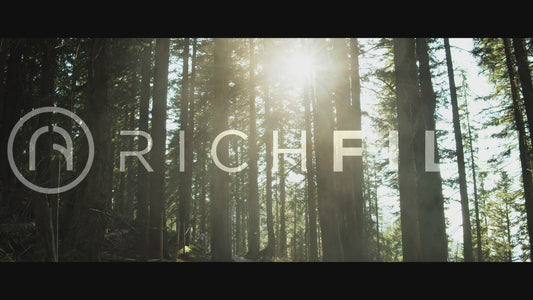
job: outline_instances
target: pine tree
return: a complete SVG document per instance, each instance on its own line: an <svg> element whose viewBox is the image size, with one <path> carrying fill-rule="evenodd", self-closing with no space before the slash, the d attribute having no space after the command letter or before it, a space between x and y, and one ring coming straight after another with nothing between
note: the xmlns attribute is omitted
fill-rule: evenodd
<svg viewBox="0 0 533 300"><path fill-rule="evenodd" d="M531 217L531 208L527 206L532 202L530 198L532 193L527 191L531 189L531 172L526 171L530 168L531 161L529 154L529 138L527 137L525 115L523 109L524 105L521 101L520 96L520 86L517 74L515 58L513 54L513 47L511 39L493 39L486 38L482 39L475 39L475 44L474 53L483 71L487 73L490 80L495 87L495 91L491 98L498 99L498 108L490 122L486 125L504 127L495 136L505 141L502 153L498 159L493 160L502 164L502 159L511 156L511 149L518 145L518 151L520 154L521 174L525 200L526 218ZM524 224L525 231L530 233L531 222L525 221ZM527 253L531 253L531 235L529 233L528 244L528 249ZM510 136L514 140L508 140ZM517 134L514 134L515 129Z"/></svg>
<svg viewBox="0 0 533 300"><path fill-rule="evenodd" d="M344 254L344 259L348 261L357 261L366 260L366 255L362 249L366 249L365 239L364 224L362 185L362 156L357 156L353 158L345 158L346 162L342 172L335 173L336 191L340 208L339 220ZM345 39L334 39L333 43L334 47L334 72L333 77L334 83L334 99L336 111L336 130L361 130L361 122L360 107L354 107L358 104L357 99L358 95L353 96L357 100L352 100L351 94L350 81L351 77L356 78L357 59L353 58L351 67L354 69L350 71L350 62L348 56L348 47ZM356 55L359 50L353 50ZM354 47L358 47L356 41ZM355 93L358 87L354 87Z"/></svg>
<svg viewBox="0 0 533 300"><path fill-rule="evenodd" d="M450 48L449 41L446 37L444 40L448 74L452 107L454 130L456 144L458 169L460 186L461 203L463 222L463 237L464 257L465 261L469 262L473 261L472 239L470 217L469 205L466 182L466 176L464 158L464 154L460 121L458 107L453 65Z"/></svg>
<svg viewBox="0 0 533 300"><path fill-rule="evenodd" d="M109 106L112 104L109 95L109 88L110 80L108 67L110 59L109 53L112 42L110 39L92 39L90 52L92 63L89 68L87 99L85 116L84 120L91 129L94 141L94 160L83 187L81 189L80 197L76 199L77 213L70 235L67 249L74 250L73 258L90 261L101 261L103 239L107 221L107 215L110 209L111 184L112 166L111 133L109 129L111 122Z"/></svg>
<svg viewBox="0 0 533 300"><path fill-rule="evenodd" d="M149 175L148 171L142 164L138 164L138 178L137 201L137 211L136 218L137 230L139 234L137 245L139 254L142 259L148 258L149 236ZM142 43L140 100L139 105L139 130L141 131L148 132L149 111L150 99L151 64L152 56L152 39L143 39ZM140 143L140 149L144 149L145 143Z"/></svg>
<svg viewBox="0 0 533 300"><path fill-rule="evenodd" d="M440 172L430 171L426 171L426 165L425 161L426 155L425 151L426 139L426 131L435 131L435 119L436 99L431 80L431 72L429 62L428 46L426 38L416 38L416 53L419 64L420 97L419 98L420 116L416 118L415 149L418 194L420 239L422 255L422 260L429 261L447 261L447 242L444 209L444 203L442 193L442 182ZM438 163L438 150L435 146L435 162Z"/></svg>
<svg viewBox="0 0 533 300"><path fill-rule="evenodd" d="M309 255L309 261L314 262L318 261L317 236L317 225L316 196L316 184L315 177L316 179L315 168L312 161L314 157L313 152L312 134L311 125L312 119L311 104L312 100L311 89L312 87L308 77L304 89L305 122L306 138L306 168L307 170L306 177L308 218L308 222L309 238L309 243L308 247Z"/></svg>
<svg viewBox="0 0 533 300"><path fill-rule="evenodd" d="M502 261L511 262L515 260L513 252L514 248L518 245L515 229L517 225L515 213L517 213L516 200L518 193L512 189L509 175L505 171L501 171L499 180L496 184L495 193L495 198L489 203L490 207L490 231L491 247L493 250L492 259L496 261Z"/></svg>
<svg viewBox="0 0 533 300"><path fill-rule="evenodd" d="M254 39L249 39L249 54L250 58L249 71L249 121L248 154L249 158L248 167L248 176L249 180L248 185L248 197L247 201L248 205L248 218L249 226L248 243L249 251L247 256L252 259L258 259L259 255L260 237L259 210L258 179L258 169L257 165L258 157L256 118L256 95L255 90L256 86L255 79L255 70L256 64Z"/></svg>
<svg viewBox="0 0 533 300"><path fill-rule="evenodd" d="M4 100L4 104L2 120L2 145L7 145L8 138L10 134L11 130L22 114L23 94L22 88L23 64L22 60L26 42L22 39L12 39L8 50L9 54L6 65L7 73L5 80L5 85ZM9 167L7 157L7 147L0 147L1 162L2 199L5 209L6 219L12 211L13 212L18 204L15 195L16 179Z"/></svg>
<svg viewBox="0 0 533 300"><path fill-rule="evenodd" d="M192 129L194 126L194 116L193 111L189 112L192 102L189 98L190 94L189 88L189 56L190 38L184 38L183 61L182 82L180 102L180 121L181 129L185 134L185 145L179 149L184 149L185 153L183 154L185 158L184 165L179 167L180 171L178 193L179 204L178 207L178 227L180 231L180 237L179 246L183 247L188 244L186 232L191 224L192 180L192 159L191 150L192 152L191 141L193 140Z"/></svg>
<svg viewBox="0 0 533 300"><path fill-rule="evenodd" d="M266 166L265 200L267 219L267 246L261 251L264 260L269 260L275 255L276 243L276 238L274 228L273 197L272 188L272 166L273 162L272 151L273 124L272 107L272 96L270 93L270 80L267 79L265 83L264 118L265 136L264 136L266 152L265 154ZM263 40L264 51L269 54L273 48L272 41L267 39ZM267 56L266 59L265 67L268 73L272 68L268 61L271 58Z"/></svg>
<svg viewBox="0 0 533 300"><path fill-rule="evenodd" d="M533 145L533 85L531 77L531 72L527 56L524 45L523 39L519 38L513 38L512 40L520 84L521 89L526 113L530 136L531 145Z"/></svg>
<svg viewBox="0 0 533 300"><path fill-rule="evenodd" d="M315 137L317 170L317 197L319 217L321 232L322 248L324 261L343 261L343 256L339 224L339 206L334 196L335 188L333 180L334 176L333 169L333 144L330 139L331 133L334 129L334 125L333 104L331 92L332 89L329 77L331 71L329 61L325 40L319 40L317 44L321 57L325 57L325 61L320 64L316 71L315 83L317 108L315 130L314 139Z"/></svg>
<svg viewBox="0 0 533 300"><path fill-rule="evenodd" d="M286 211L287 192L286 185L286 181L285 158L283 154L279 159L278 180L279 178L279 212L278 217L279 229L279 233L277 237L277 243L278 247L277 256L281 258L287 258L287 240ZM284 135L283 125L282 123L279 132L279 142L280 148L284 147L283 139Z"/></svg>
<svg viewBox="0 0 533 300"><path fill-rule="evenodd" d="M524 193L526 212L527 211L530 254L533 254L533 222L531 222L531 217L533 214L533 178L531 170L532 166L525 128L523 117L522 106L518 94L518 88L513 65L513 60L511 53L510 43L509 39L503 38L507 70L509 78L509 83L510 87L515 126L518 133L518 143L520 155L522 178Z"/></svg>
<svg viewBox="0 0 533 300"><path fill-rule="evenodd" d="M229 178L228 173L214 166L211 179L213 192L211 200L211 245L212 255L211 259L214 261L228 261L232 260L231 238L229 228ZM212 124L216 134L228 128L228 111L229 107L228 90L231 43L230 39L220 38L216 38L214 44L214 61L215 71L213 77L214 94L213 107L213 120ZM229 157L228 150L228 143L227 139L222 139L218 145L218 157L221 162L227 162Z"/></svg>
<svg viewBox="0 0 533 300"><path fill-rule="evenodd" d="M397 38L394 41L394 55L395 73L397 93L398 117L399 167L399 182L402 238L403 258L404 261L417 261L421 259L421 251L419 225L419 218L417 194L416 169L414 153L414 129L412 125L418 113L416 104L419 103L418 96L418 84L415 53L415 39Z"/></svg>
<svg viewBox="0 0 533 300"><path fill-rule="evenodd" d="M165 227L165 206L166 202L164 197L165 185L166 120L167 116L166 110L167 105L168 72L170 40L167 38L156 38L155 57L154 84L153 91L152 125L151 134L153 141L153 147L151 151L151 165L154 171L150 175L149 183L150 187L150 238L149 254L151 258L157 258L161 259L165 256L164 241L163 242Z"/></svg>
<svg viewBox="0 0 533 300"><path fill-rule="evenodd" d="M34 215L36 228L44 249L46 249L46 261L57 261L57 254L54 227L52 223L52 203L56 201L50 201L49 195L35 195L32 200L33 211ZM42 41L43 45L42 63L41 67L40 98L40 107L49 107L54 105L54 100L55 74L57 66L57 52L55 48L57 43L57 39L46 39ZM40 158L35 180L51 179L52 168L56 168L54 163L51 161L52 153L52 141L50 135L42 137L47 144L41 147L36 146ZM48 114L39 115L39 128L51 125L51 116Z"/></svg>

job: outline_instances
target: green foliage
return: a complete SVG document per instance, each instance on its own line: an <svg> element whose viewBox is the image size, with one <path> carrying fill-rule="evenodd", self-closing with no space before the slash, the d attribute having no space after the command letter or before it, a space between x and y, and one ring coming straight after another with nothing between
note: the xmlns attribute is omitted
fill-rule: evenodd
<svg viewBox="0 0 533 300"><path fill-rule="evenodd" d="M382 236L382 245L381 260L385 262L399 262L403 260L402 247L402 242L400 221L400 217L398 216L392 225L388 227L383 231Z"/></svg>
<svg viewBox="0 0 533 300"><path fill-rule="evenodd" d="M493 192L493 198L488 201L487 206L487 211L489 219L488 229L489 231L489 246L491 250L489 254L489 259L493 261L515 261L519 259L515 252L519 246L524 246L524 238L527 237L520 225L524 223L525 219L525 206L517 200L522 197L522 189L513 189L512 185L512 181L507 172L503 171L500 174L500 178Z"/></svg>

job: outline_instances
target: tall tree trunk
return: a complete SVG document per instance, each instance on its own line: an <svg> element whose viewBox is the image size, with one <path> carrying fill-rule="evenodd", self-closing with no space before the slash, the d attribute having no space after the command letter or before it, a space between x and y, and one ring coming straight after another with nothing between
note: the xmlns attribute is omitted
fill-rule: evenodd
<svg viewBox="0 0 533 300"><path fill-rule="evenodd" d="M325 58L326 62L319 67L316 71L315 85L317 100L315 135L314 134L316 148L317 168L318 209L322 239L323 261L343 261L343 251L338 222L339 218L339 209L338 204L333 196L335 191L333 165L333 143L331 137L334 127L332 95L331 91L329 58ZM320 53L327 57L327 49L325 40L318 40L319 51L324 53Z"/></svg>
<svg viewBox="0 0 533 300"><path fill-rule="evenodd" d="M240 196L239 199L241 203L241 209L240 218L241 216L240 224L241 222L240 235L241 237L239 246L241 250L241 254L246 254L248 227L244 225L248 224L248 222L247 213L248 215L247 207L244 203L244 199ZM237 179L239 185L239 189L243 184L243 180L241 176L240 175Z"/></svg>
<svg viewBox="0 0 533 300"><path fill-rule="evenodd" d="M237 173L230 185L232 189L230 197L230 222L234 225L230 231L232 235L232 246L234 250L235 255L239 255L246 250L244 249L239 249L239 244L242 240L239 236L239 232L242 228L244 224L240 218L241 217L242 205L243 200L241 197L241 177ZM231 143L230 147L235 158L234 165L241 165L241 155L239 154L240 146L236 143ZM234 206L235 212L232 211Z"/></svg>
<svg viewBox="0 0 533 300"><path fill-rule="evenodd" d="M215 166L212 173L212 179L213 193L211 201L211 220L212 224L211 229L212 232L211 239L212 261L232 261L231 237L229 230L229 218L228 214L229 210L230 195L229 190L229 177L228 173ZM214 84L213 119L212 126L215 136L221 132L228 129L229 101L229 88L228 90L231 46L229 39L221 38L216 38L214 42ZM229 158L228 147L228 138L220 140L217 151L219 160L223 163L227 163Z"/></svg>
<svg viewBox="0 0 533 300"><path fill-rule="evenodd" d="M279 224L279 230L278 241L279 247L278 256L281 258L287 258L287 233L285 212L286 196L286 184L285 163L284 154L279 159L279 169L278 173L279 179L279 216L278 222ZM282 126L279 132L279 136L280 140L279 145L280 148L284 148L283 138L284 136L284 131Z"/></svg>
<svg viewBox="0 0 533 300"><path fill-rule="evenodd" d="M335 172L336 193L337 201L340 206L340 216L339 220L342 238L344 260L349 261L356 261L365 260L362 253L366 246L364 239L364 231L365 226L363 209L364 205L362 194L362 156L345 157L343 172ZM335 68L333 77L335 88L335 101L337 125L336 130L361 130L361 123L360 106L359 111L352 106L351 95L350 76L357 81L358 75L353 74L354 72L358 73L358 58L352 57L352 73L349 71L350 63L348 56L348 48L345 39L338 38L333 40L334 46L334 50ZM357 94L357 87L358 83L354 82L354 90ZM361 141L357 140L356 145L361 146ZM358 50L354 50L352 54L358 54ZM354 95L356 103L359 95Z"/></svg>
<svg viewBox="0 0 533 300"><path fill-rule="evenodd" d="M533 85L531 77L531 73L527 56L524 46L524 40L521 38L513 38L513 44L516 61L520 83L520 85L524 101L527 118L528 127L529 127L531 145L533 145Z"/></svg>
<svg viewBox="0 0 533 300"><path fill-rule="evenodd" d="M51 197L47 195L35 195L32 199L32 204L34 215L36 228L44 249L46 250L46 260L51 261L57 261L55 237L54 228L52 222L52 204ZM39 103L41 107L50 106L54 106L54 98L55 76L57 64L57 54L55 48L58 40L50 39L46 39L42 41L43 54L42 59L40 90L40 98ZM43 182L43 186L46 186L43 181L45 181L49 184L53 183L51 168L57 168L52 161L52 137L48 134L40 138L38 142L43 142L46 144L37 144L36 148L38 152L37 158L36 173L35 180ZM52 125L50 114L43 114L39 116L39 128Z"/></svg>
<svg viewBox="0 0 533 300"><path fill-rule="evenodd" d="M444 208L444 202L442 194L442 181L440 172L426 172L425 167L425 148L426 130L435 131L435 119L436 97L432 85L427 40L424 38L416 38L416 53L419 63L419 76L421 96L417 105L420 110L420 115L414 120L416 125L415 140L415 156L417 172L419 211L419 222L421 253L422 255L421 259L425 261L447 261L447 241ZM432 140L435 146L434 151L435 162L438 163L439 158L438 153L438 148Z"/></svg>
<svg viewBox="0 0 533 300"><path fill-rule="evenodd" d="M368 254L367 236L365 220L364 207L363 187L364 183L364 172L362 156L356 156L352 174L353 178L355 213L355 221L354 225L357 238L356 251L355 259L361 261L366 261L369 259ZM351 60L350 64L351 70L351 106L350 108L351 126L353 126L353 130L362 130L362 126L361 123L362 119L360 95L361 88L360 84L359 65L359 57L360 53L358 40L354 38L350 40Z"/></svg>
<svg viewBox="0 0 533 300"><path fill-rule="evenodd" d="M343 172L338 172L334 173L334 193L335 201L339 204L338 219L339 227L344 256L343 260L354 261L356 239L353 221L355 218L355 208L353 204L354 197L353 182L353 174L351 162L351 158L347 157L343 159L343 168ZM347 57L345 39L337 38L333 40L333 55L332 64L333 70L331 77L334 94L334 100L336 120L335 130L346 130L351 129L347 121L350 117L346 113L350 106L349 89L349 78L347 72Z"/></svg>
<svg viewBox="0 0 533 300"><path fill-rule="evenodd" d="M306 139L306 167L307 171L306 175L307 191L309 238L309 242L308 246L309 252L309 262L318 262L317 229L316 192L315 177L315 171L313 163L313 153L312 132L311 125L312 121L311 110L311 83L306 81L306 85L304 88L305 121Z"/></svg>
<svg viewBox="0 0 533 300"><path fill-rule="evenodd" d="M373 183L373 188L375 205L376 231L376 261L380 262L382 260L381 255L381 239L380 228L379 215L378 194L378 186L375 180ZM374 158L374 178L376 181L377 175L377 170L376 166L375 157Z"/></svg>
<svg viewBox="0 0 533 300"><path fill-rule="evenodd" d="M472 239L469 207L464 158L464 154L461 129L460 120L454 75L454 71L449 42L449 38L444 38L448 74L452 107L453 123L456 143L457 159L459 176L460 192L462 213L463 225L463 236L464 258L466 262L470 262L474 260L473 258Z"/></svg>
<svg viewBox="0 0 533 300"><path fill-rule="evenodd" d="M269 261L275 254L276 244L274 226L273 202L272 187L272 168L273 162L272 151L273 125L271 108L272 104L272 97L270 93L270 88L268 80L266 85L266 94L264 102L265 118L264 122L265 130L265 137L264 135L265 143L266 176L265 191L265 202L267 217L267 245L261 252L263 259ZM263 39L265 53L270 53L272 49L272 42L268 39ZM268 69L269 65L264 66Z"/></svg>
<svg viewBox="0 0 533 300"><path fill-rule="evenodd" d="M240 176L235 177L235 184L232 185L234 189L233 192L233 197L235 200L235 230L233 233L235 242L233 247L237 256L240 256L245 250L241 245L243 244L242 241L245 237L241 234L242 230L243 225L244 227L242 215L243 209L243 200L240 194L241 183ZM233 146L233 151L236 155L236 165L240 165L238 148L236 143L231 146Z"/></svg>
<svg viewBox="0 0 533 300"><path fill-rule="evenodd" d="M88 98L86 102L85 115L84 119L91 130L94 141L94 161L83 186L81 187L79 195L76 199L77 213L78 217L74 218L75 225L71 226L73 229L68 237L70 241L67 250L75 250L75 259L91 261L100 261L105 230L107 226L107 216L111 208L111 199L113 155L111 144L112 135L109 129L111 125L111 100L109 96L110 81L109 72L110 57L109 53L112 39L92 39L90 54L89 76L87 86L87 92Z"/></svg>
<svg viewBox="0 0 533 300"><path fill-rule="evenodd" d="M307 195L307 190L306 192L305 204L304 211L304 231L303 242L306 246L303 250L303 260L309 262L310 260L311 262L309 253L310 247L310 241L309 237L310 233L309 226L309 203ZM318 259L317 258L314 262L318 261ZM307 189L307 185L306 183L306 187Z"/></svg>
<svg viewBox="0 0 533 300"><path fill-rule="evenodd" d="M82 40L78 38L76 45L76 49L74 55L72 59L72 74L70 80L70 84L68 94L69 105L68 109L72 111L74 110L74 104L78 98L78 82L80 78L80 69L82 69L80 62L80 57L79 52L82 45ZM70 125L72 129L75 123L73 120Z"/></svg>
<svg viewBox="0 0 533 300"><path fill-rule="evenodd" d="M194 157L193 150L195 146L193 142L194 140L194 130L196 121L195 117L196 109L195 97L196 79L195 80L196 73L195 68L196 70L197 43L197 39L194 39L192 47L193 47L193 51L191 59L191 70L189 82L189 91L188 100L189 104L188 123L185 132L185 136L190 138L185 138L185 147L186 151L185 162L185 176L189 178L190 182L191 196L189 196L191 204L191 208L195 203L192 203L192 199L193 191L192 193L193 179L193 163ZM191 228L195 229L196 216L190 217ZM195 238L195 231L192 231L190 237ZM196 186L196 191L199 189ZM191 210L195 211L192 207ZM195 191L194 195L196 195Z"/></svg>
<svg viewBox="0 0 533 300"><path fill-rule="evenodd" d="M185 133L185 155L185 166L180 166L180 170L184 168L184 172L180 173L178 193L179 193L178 214L178 221L181 225L180 240L179 244L183 247L188 242L186 239L188 235L185 234L186 230L190 227L190 220L192 196L192 150L190 146L193 139L192 132L193 121L188 119L193 119L193 115L189 113L190 102L189 97L190 93L189 88L189 51L190 39L185 37L185 42L183 54L182 88L181 90L180 107L180 124L181 128Z"/></svg>
<svg viewBox="0 0 533 300"><path fill-rule="evenodd" d="M195 94L196 86L196 76L197 54L197 47L198 47L196 38L194 38L192 48L193 46L193 51L191 59L191 70L189 88L189 117L188 135L193 136L193 131L195 122L196 104ZM187 160L191 160L193 157L192 145L192 141L190 138L191 144L191 151L188 152Z"/></svg>
<svg viewBox="0 0 533 300"><path fill-rule="evenodd" d="M275 209L273 222L275 225L276 247L274 250L274 255L275 257L279 257L280 232L279 219L279 206L280 200L279 202L280 196L280 187L279 176L276 178L278 179L276 192L274 195Z"/></svg>
<svg viewBox="0 0 533 300"><path fill-rule="evenodd" d="M51 197L47 195L40 195L35 197L33 203L36 216L35 220L35 224L42 238L49 261L57 261L57 252L55 240L54 227L52 223L52 205L56 201L51 201ZM57 53L56 48L57 40L53 39L51 40L47 39L42 41L43 45L43 62L41 70L41 76L40 103L41 107L54 105L54 96L55 80L57 64ZM52 153L52 141L48 135L47 144L45 147L38 147L42 163L37 169L37 180L46 179L52 182L51 177L52 174L51 169L56 167L51 163ZM39 115L39 127L51 125L51 116L48 114Z"/></svg>
<svg viewBox="0 0 533 300"><path fill-rule="evenodd" d="M394 56L397 100L398 104L398 130L399 152L399 169L398 173L399 179L400 201L403 261L417 261L421 259L418 206L416 174L416 164L414 154L414 128L413 123L417 116L417 105L419 101L417 74L415 52L415 40L404 38L394 38Z"/></svg>
<svg viewBox="0 0 533 300"><path fill-rule="evenodd" d="M512 251L513 247L512 242L511 225L510 216L510 208L508 203L508 199L505 199L505 208L504 206L505 212L505 230L507 247L506 248L507 262L512 262Z"/></svg>
<svg viewBox="0 0 533 300"><path fill-rule="evenodd" d="M254 51L254 39L249 39L249 54L250 58L249 73L249 114L250 116L249 123L248 151L249 149L248 174L249 183L248 186L248 197L247 201L248 205L248 221L249 225L248 236L248 252L247 256L251 259L258 259L259 255L260 239L259 206L258 183L258 171L257 163L258 159L257 140L256 117L256 111L255 100L256 96L255 89L255 69L256 63Z"/></svg>
<svg viewBox="0 0 533 300"><path fill-rule="evenodd" d="M22 111L23 96L22 91L22 78L23 74L22 67L22 56L26 41L21 39L13 39L9 48L9 57L7 61L7 71L5 88L4 107L2 119L2 129L1 142L0 153L0 167L2 186L2 200L5 204L6 211L0 214L10 218L13 217L6 212L13 212L15 207L20 203L14 197L14 192L17 181L9 166L7 158L7 141L12 129L21 115Z"/></svg>
<svg viewBox="0 0 533 300"><path fill-rule="evenodd" d="M520 157L522 177L524 191L525 205L526 209L530 251L531 255L533 255L533 182L531 158L528 147L527 138L523 116L522 107L520 103L519 92L515 71L513 58L511 54L511 47L509 39L505 38L503 39L506 59L507 70L509 78L513 108L515 126L518 132L518 137Z"/></svg>
<svg viewBox="0 0 533 300"><path fill-rule="evenodd" d="M268 89L265 101L265 127L266 169L266 184L265 188L266 192L266 197L265 201L267 216L267 245L263 251L262 255L265 260L269 260L275 255L276 243L274 224L273 202L272 185L272 164L273 166L272 147L273 128L272 121L271 102L272 100Z"/></svg>
<svg viewBox="0 0 533 300"><path fill-rule="evenodd" d="M294 261L298 261L299 257L298 258L297 245L297 225L298 221L297 208L297 202L296 197L293 197L292 201L293 207L293 225L292 246L292 260Z"/></svg>
<svg viewBox="0 0 533 300"><path fill-rule="evenodd" d="M162 249L164 232L165 188L165 174L166 130L166 121L168 78L169 54L170 42L168 38L156 38L155 55L155 62L153 96L152 121L152 131L153 147L151 151L151 165L154 171L150 175L150 239L149 253L151 258L161 258L165 251Z"/></svg>
<svg viewBox="0 0 533 300"><path fill-rule="evenodd" d="M207 231L207 213L206 204L207 188L205 183L207 174L206 169L206 155L207 151L205 150L206 138L207 138L206 133L205 126L199 126L199 129L197 133L197 148L200 149L197 156L197 164L200 168L195 169L196 175L196 181L198 192L198 198L197 203L199 210L199 226L200 232L204 233L205 237L203 247L206 247ZM197 104L195 99L196 79L197 52L198 50L198 41L195 37L193 44L192 66L190 84L190 95L191 103L190 114L194 116L197 109L200 111L206 106L205 98L199 98ZM190 137L194 136L193 131L193 127L190 127ZM194 123L194 117L190 117L190 121ZM197 120L197 124L201 124L201 120ZM193 149L192 144L189 148ZM190 154L192 157L192 149Z"/></svg>
<svg viewBox="0 0 533 300"><path fill-rule="evenodd" d="M145 167L139 163L138 166L138 178L137 201L137 230L139 235L137 243L137 247L140 257L144 260L148 257L149 237L149 174ZM143 45L141 61L141 75L142 77L141 84L139 110L139 130L148 132L150 96L151 67L152 53L152 39L143 39L142 42ZM145 149L145 141L140 141L139 149Z"/></svg>
<svg viewBox="0 0 533 300"><path fill-rule="evenodd" d="M138 187L137 186L138 182L137 179L138 169L136 168L137 164L133 159L129 159L131 160L126 160L126 175L127 173L126 182L126 210L125 221L129 224L134 224L135 219L136 199L137 191ZM137 118L138 112L137 107L138 109L137 101L129 104L129 118L128 122L129 128L133 129L138 128ZM136 95L139 91L140 81L136 75L135 77L135 70L132 70L132 74L134 75L134 80L133 89ZM126 144L129 149L134 149L135 144L133 139L129 138ZM142 164L140 162L136 162L139 164Z"/></svg>
<svg viewBox="0 0 533 300"><path fill-rule="evenodd" d="M133 181L132 179L133 175L136 170L133 170L133 159L126 159L125 164L125 172L119 172L118 187L114 192L114 197L115 201L113 209L124 221L129 222L133 219L133 198L130 192ZM127 104L123 112L124 114L124 128L128 129L135 128L135 106ZM121 146L115 148L113 152L116 153L115 157L119 157L121 149L133 149L133 141L132 138L122 141ZM115 131L114 139L119 139L119 132ZM114 161L117 165L120 162Z"/></svg>
<svg viewBox="0 0 533 300"><path fill-rule="evenodd" d="M0 98L5 100L4 96L5 90L5 76L6 72L5 71L7 63L8 55L8 40L4 38L0 39ZM7 101L1 101L0 106L0 116L4 117L3 116L4 107L6 102ZM2 123L0 120L0 132L2 132Z"/></svg>
<svg viewBox="0 0 533 300"><path fill-rule="evenodd" d="M476 224L476 241L477 239L476 247L477 261L482 262L483 260L482 242L481 233L481 225L479 205L476 170L477 170L475 159L473 146L471 128L469 117L468 105L466 105L467 123L467 129L470 152L470 158L472 169L472 177L474 197L475 222Z"/></svg>
<svg viewBox="0 0 533 300"><path fill-rule="evenodd" d="M480 202L479 204L482 209L480 219L481 237L481 241L485 241L488 239L487 234L488 223L488 219L486 211L486 200L488 192L485 188L484 182L488 172L479 172L479 198ZM488 255L486 254L487 250L481 253L483 258L487 257L488 261Z"/></svg>
<svg viewBox="0 0 533 300"><path fill-rule="evenodd" d="M207 175L206 164L206 153L204 145L206 141L202 141L199 145L200 145L199 149L201 150L198 156L198 165L200 168L198 172L198 185L200 190L199 193L199 197L198 202L199 200L200 218L200 230L207 236L207 211L206 198L207 194L206 179ZM206 243L204 246L208 245Z"/></svg>

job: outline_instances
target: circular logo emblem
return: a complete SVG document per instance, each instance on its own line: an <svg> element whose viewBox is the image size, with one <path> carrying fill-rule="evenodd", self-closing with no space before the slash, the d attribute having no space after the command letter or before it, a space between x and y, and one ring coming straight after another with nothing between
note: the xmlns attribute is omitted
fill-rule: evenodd
<svg viewBox="0 0 533 300"><path fill-rule="evenodd" d="M9 164L15 176L27 187L37 192L45 194L58 194L70 190L79 184L87 175L92 165L94 157L94 142L90 130L82 119L72 112L66 109L58 107L43 107L33 110L25 115L16 123L11 132L8 140L7 151ZM41 187L34 184L27 180L19 171L14 161L13 148L15 137L18 131L24 124L28 120L42 113L58 113L66 116L72 119L81 126L87 138L89 149L87 162L84 168L78 177L73 181L63 186L51 188Z"/></svg>

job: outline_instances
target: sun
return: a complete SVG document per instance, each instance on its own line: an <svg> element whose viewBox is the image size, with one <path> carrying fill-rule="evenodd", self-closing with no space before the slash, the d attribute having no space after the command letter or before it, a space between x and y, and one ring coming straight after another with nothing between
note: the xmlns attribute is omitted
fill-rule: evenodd
<svg viewBox="0 0 533 300"><path fill-rule="evenodd" d="M299 50L289 54L287 61L287 67L286 65L288 75L293 79L299 82L308 80L312 75L314 71L314 64L313 57L308 53L302 49L296 49Z"/></svg>
<svg viewBox="0 0 533 300"><path fill-rule="evenodd" d="M321 61L316 57L313 46L311 42L303 39L286 39L288 40L276 41L275 42L268 55L269 59L266 63L270 65L269 70L270 75L274 80L283 81L292 85L299 86L303 86L312 80L315 69L314 64Z"/></svg>

